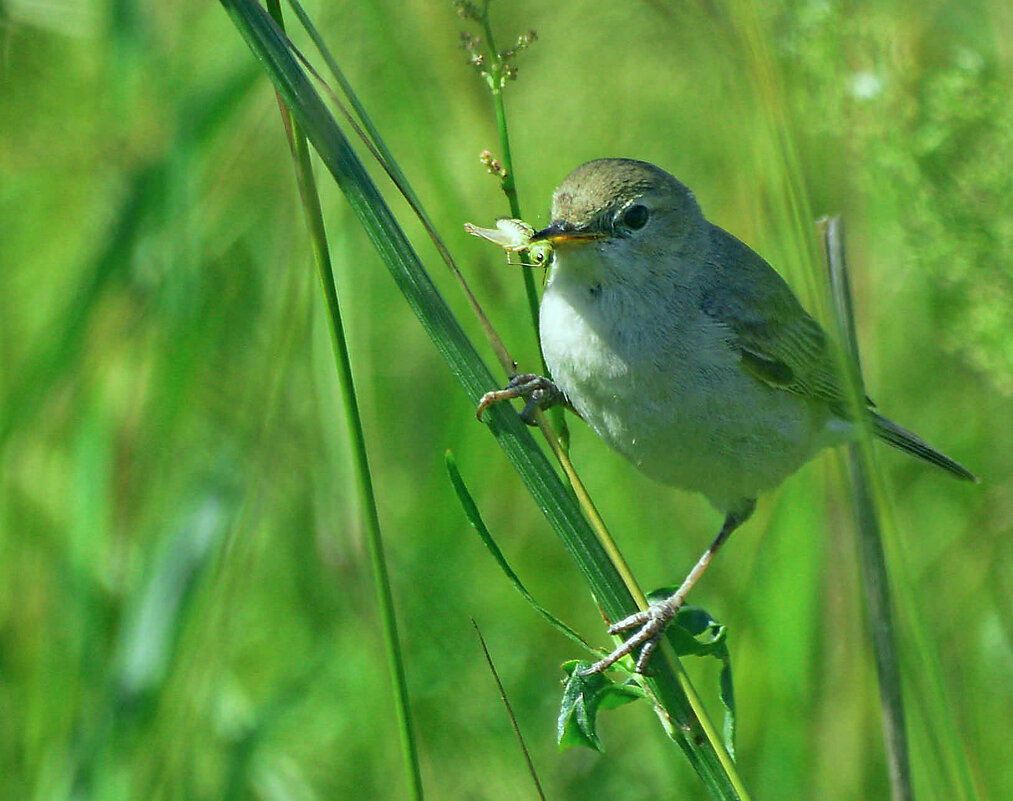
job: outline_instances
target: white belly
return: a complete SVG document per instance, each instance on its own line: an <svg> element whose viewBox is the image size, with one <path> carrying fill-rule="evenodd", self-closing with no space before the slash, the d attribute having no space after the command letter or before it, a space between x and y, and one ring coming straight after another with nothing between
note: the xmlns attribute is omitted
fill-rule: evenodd
<svg viewBox="0 0 1013 801"><path fill-rule="evenodd" d="M825 422L820 410L797 396L765 385L741 370L737 354L723 341L723 331L692 304L673 299L663 315L643 316L643 298L626 295L623 287L599 289L596 295L590 288L557 271L543 298L540 315L542 349L553 378L583 418L610 446L629 458L643 472L659 481L703 493L721 512L772 487L800 467L818 448L816 435Z"/></svg>

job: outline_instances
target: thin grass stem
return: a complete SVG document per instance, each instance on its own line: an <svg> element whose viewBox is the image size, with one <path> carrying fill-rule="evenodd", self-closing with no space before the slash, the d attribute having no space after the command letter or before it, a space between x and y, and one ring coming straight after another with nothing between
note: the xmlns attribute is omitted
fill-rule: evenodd
<svg viewBox="0 0 1013 801"><path fill-rule="evenodd" d="M857 543L863 579L862 583L878 678L885 746L893 801L913 801L914 797L906 729L901 677L887 568L875 495L866 464L869 435L867 430L859 442L849 443L847 461L851 500L858 532ZM823 222L825 254L835 312L846 353L845 359L855 420L864 420L864 392L844 245L843 223L836 215Z"/></svg>
<svg viewBox="0 0 1013 801"><path fill-rule="evenodd" d="M512 218L523 219L517 191L505 108L503 87L505 82L504 65L501 53L496 46L489 10L491 0L484 0L481 22L486 39L491 64L488 81L493 103L500 140L501 158L504 174L501 180L501 187L507 198ZM523 270L525 291L532 323L537 337L539 323L539 299L532 270ZM530 265L527 254L522 252L520 256L523 264Z"/></svg>
<svg viewBox="0 0 1013 801"><path fill-rule="evenodd" d="M905 724L893 607L886 573L883 528L892 528L888 506L875 502L882 497L882 487L869 467L872 458L868 435L849 446L849 475L855 488L855 473L860 471L861 489L852 493L859 530L858 544L884 717L883 724L893 797L905 801L914 798L909 755L909 734ZM932 646L921 622L915 612L902 542L896 540L891 564L898 575L897 608L906 635L917 657L920 673L913 678L915 706L931 724L922 732L930 747L932 766L948 784L945 790L948 797L968 801L981 797L942 674L938 653ZM843 225L833 219L823 224L828 266L839 265L841 276L831 273L835 304L843 341L851 354L842 366L852 374L850 400L854 409L864 408L865 395L861 380L844 254Z"/></svg>
<svg viewBox="0 0 1013 801"><path fill-rule="evenodd" d="M279 93L279 108L291 150L311 245L326 306L336 371L338 376L361 513L364 519L366 536L392 688L403 759L411 790L411 799L422 801L424 794L417 746L411 712L404 660L398 633L395 607L365 440L333 271L320 202L312 169L308 143L298 124L291 116L284 100ZM268 8L280 28L284 26L279 0L268 0Z"/></svg>
<svg viewBox="0 0 1013 801"><path fill-rule="evenodd" d="M555 408L552 426L540 411L536 419L543 436L555 455L599 541L640 609L645 609L648 603L634 576L593 501L571 462L568 453L568 434L561 408ZM504 171L502 186L514 218L523 219L517 192L503 96L503 60L496 43L489 13L490 0L484 0L481 22L486 39L491 66L488 76L501 143L501 161ZM731 757L724 748L720 737L706 712L701 699L679 659L665 646L664 651L670 667L720 761L735 783L738 777ZM524 270L525 284L534 327L537 335L539 325L538 300L531 270ZM743 798L748 796L740 781L737 790ZM528 263L527 253L521 253L522 262ZM542 368L547 374L547 367L542 357ZM616 636L617 643L624 638Z"/></svg>
<svg viewBox="0 0 1013 801"><path fill-rule="evenodd" d="M541 801L545 801L546 797L537 774L530 752L525 742L511 704L480 629L476 621L471 620L488 666L493 677L516 738L525 760L529 774L532 778L537 793Z"/></svg>
<svg viewBox="0 0 1013 801"><path fill-rule="evenodd" d="M519 200L504 98L504 86L507 79L503 55L497 47L490 14L490 0L484 0L480 22L485 36L490 67L486 79L491 94L500 142L502 171L501 178L501 188L507 198L511 217L515 219L524 219ZM539 340L540 320L540 301L534 278L533 264L527 253L523 251L519 254L520 262L527 268L521 271L529 313L535 337ZM562 451L567 452L569 443L569 433L563 409L558 407L548 411L555 433L552 438L558 438ZM539 346L539 358L542 374L547 375L548 369Z"/></svg>

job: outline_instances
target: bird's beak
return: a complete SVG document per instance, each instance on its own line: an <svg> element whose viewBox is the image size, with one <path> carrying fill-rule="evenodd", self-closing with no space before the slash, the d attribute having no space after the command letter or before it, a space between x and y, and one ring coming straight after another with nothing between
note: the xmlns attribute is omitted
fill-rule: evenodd
<svg viewBox="0 0 1013 801"><path fill-rule="evenodd" d="M555 220L547 227L536 232L530 237L530 241L546 241L555 246L565 242L582 242L591 241L603 238L603 235L595 231L583 230L564 220Z"/></svg>

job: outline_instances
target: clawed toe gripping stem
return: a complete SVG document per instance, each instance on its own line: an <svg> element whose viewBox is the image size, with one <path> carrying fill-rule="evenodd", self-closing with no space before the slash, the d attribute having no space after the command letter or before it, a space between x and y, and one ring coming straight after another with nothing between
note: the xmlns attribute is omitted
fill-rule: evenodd
<svg viewBox="0 0 1013 801"><path fill-rule="evenodd" d="M480 420L485 409L499 402L516 398L526 398L527 402L520 414L523 421L529 425L535 425L534 416L536 409L546 409L555 405L568 403L562 390L548 378L530 373L524 373L513 377L504 389L488 392L482 397L476 411L476 416Z"/></svg>
<svg viewBox="0 0 1013 801"><path fill-rule="evenodd" d="M683 602L678 593L662 601L651 604L648 609L640 611L611 625L607 631L611 636L638 627L635 632L607 656L580 672L584 676L605 671L621 659L640 648L635 667L637 673L645 674L648 663L665 631L674 619Z"/></svg>
<svg viewBox="0 0 1013 801"><path fill-rule="evenodd" d="M677 590L662 600L611 625L607 631L611 636L638 627L633 634L607 656L583 671L582 676L605 671L624 657L640 648L635 667L637 673L644 674L649 661L657 647L664 632L675 618L689 592L706 569L719 549L733 531L750 516L755 506L755 500L745 499L727 514L719 533Z"/></svg>

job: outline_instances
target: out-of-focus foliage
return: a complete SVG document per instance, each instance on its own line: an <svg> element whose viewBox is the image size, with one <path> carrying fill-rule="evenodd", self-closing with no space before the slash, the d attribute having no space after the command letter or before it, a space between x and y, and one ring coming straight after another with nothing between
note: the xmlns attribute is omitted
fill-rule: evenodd
<svg viewBox="0 0 1013 801"><path fill-rule="evenodd" d="M290 162L271 89L218 4L4 1L0 18L0 798L401 798L404 790L385 668L350 477L333 367ZM962 753L981 798L1013 795L1007 731L1013 715L1013 425L1013 42L1010 9L999 0L900 2L495 2L494 21L504 43L532 27L539 33L506 92L523 216L544 223L553 186L580 161L608 154L643 158L663 165L693 187L709 217L763 253L817 311L825 292L811 222L822 213L844 212L867 386L881 409L980 473L984 484L972 488L880 448L897 530L892 541L919 798L949 800ZM469 623L480 623L550 798L700 798L702 791L643 703L601 717L604 756L555 749L562 661L583 655L523 603L469 528L442 466L451 447L490 528L534 596L593 641L604 642L600 620L563 553L411 315L333 186L321 181L402 628L427 788L432 798L518 798L523 762ZM769 496L691 598L725 623L736 678L738 766L758 798L863 799L886 796L875 679L865 636L851 530L835 457L828 454ZM464 233L465 220L486 226L509 210L477 157L498 140L486 89L466 64L451 3L379 1L308 8L522 367L537 364L521 281L497 250ZM720 522L700 499L651 484L573 420L573 456L640 579L648 588L680 580ZM404 221L454 308L479 336L459 292L408 215ZM921 620L929 651L912 636L911 615ZM712 688L717 667L689 665ZM940 703L952 712L949 729L932 712Z"/></svg>

